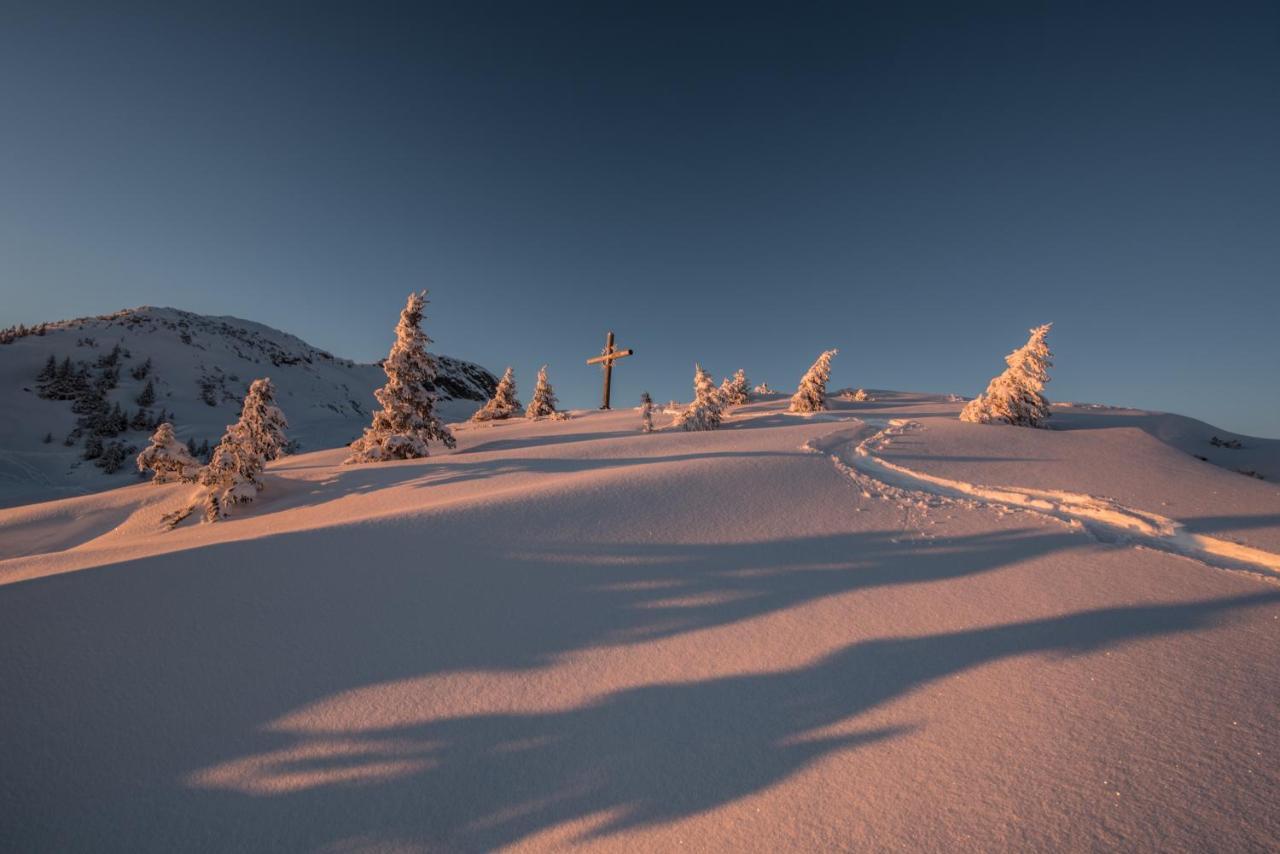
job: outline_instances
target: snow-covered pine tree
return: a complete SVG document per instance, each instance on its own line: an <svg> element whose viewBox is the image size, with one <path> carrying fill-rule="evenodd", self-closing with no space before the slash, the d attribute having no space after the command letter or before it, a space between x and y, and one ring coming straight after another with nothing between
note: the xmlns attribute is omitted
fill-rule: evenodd
<svg viewBox="0 0 1280 854"><path fill-rule="evenodd" d="M136 458L139 472L154 471L152 483L161 484L178 481L194 482L200 470L200 464L189 451L187 446L177 439L169 422L161 423L151 438L149 446Z"/></svg>
<svg viewBox="0 0 1280 854"><path fill-rule="evenodd" d="M1045 385L1049 381L1048 368L1052 366L1052 354L1045 339L1053 324L1045 324L1030 330L1030 336L1026 344L1006 357L1007 370L991 380L985 392L972 400L963 408L959 416L962 421L977 423L1004 422L1015 426L1044 427L1051 413L1049 402L1042 393Z"/></svg>
<svg viewBox="0 0 1280 854"><path fill-rule="evenodd" d="M725 378L719 390L723 406L736 406L745 404L750 402L750 388L743 369L738 369L732 378Z"/></svg>
<svg viewBox="0 0 1280 854"><path fill-rule="evenodd" d="M832 349L823 352L802 378L798 388L790 402L789 411L799 413L817 412L826 410L826 386L830 376L831 360L839 351Z"/></svg>
<svg viewBox="0 0 1280 854"><path fill-rule="evenodd" d="M496 388L494 395L484 406L473 415L471 420L477 422L508 419L522 407L517 398L513 368L508 365Z"/></svg>
<svg viewBox="0 0 1280 854"><path fill-rule="evenodd" d="M769 386L767 382L762 382L753 389L753 394L760 396L773 394L774 390Z"/></svg>
<svg viewBox="0 0 1280 854"><path fill-rule="evenodd" d="M649 393L647 391L642 392L640 409L641 415L641 430L645 433L653 432L654 428L653 423L653 415L654 407L652 399Z"/></svg>
<svg viewBox="0 0 1280 854"><path fill-rule="evenodd" d="M525 411L525 417L531 419L554 415L556 411L557 400L553 389L548 380L547 373L547 366L543 365L538 372L536 384L533 396Z"/></svg>
<svg viewBox="0 0 1280 854"><path fill-rule="evenodd" d="M239 420L228 428L214 452L211 461L199 472L199 482L206 488L203 496L206 521L213 521L226 515L231 505L252 501L264 486L258 478L268 461L281 456L287 443L284 430L288 423L274 401L275 389L269 378L253 381L245 399Z"/></svg>
<svg viewBox="0 0 1280 854"><path fill-rule="evenodd" d="M435 413L436 395L436 362L426 349L431 342L420 328L427 294L426 290L409 295L396 328L397 339L383 365L388 381L374 395L383 408L374 414L371 426L350 446L352 453L344 462L354 463L426 457L429 453L428 442L435 439L451 449L457 444L452 434Z"/></svg>
<svg viewBox="0 0 1280 854"><path fill-rule="evenodd" d="M696 364L694 381L695 399L674 418L673 425L689 431L718 429L722 417L720 397L711 377L700 365Z"/></svg>

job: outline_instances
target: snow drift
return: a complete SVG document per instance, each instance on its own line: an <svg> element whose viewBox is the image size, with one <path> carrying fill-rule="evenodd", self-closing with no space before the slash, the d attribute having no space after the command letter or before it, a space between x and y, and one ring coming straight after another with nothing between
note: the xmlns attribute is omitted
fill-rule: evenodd
<svg viewBox="0 0 1280 854"><path fill-rule="evenodd" d="M0 849L9 850L670 850L1274 850L1280 843L1280 584L1207 553L1188 557L1138 538L1100 537L1072 519L965 489L949 497L921 485L954 484L1080 496L1272 557L1280 553L1280 489L1196 458L1200 426L1163 415L1055 406L1052 431L961 423L945 398L875 391L871 402L830 401L828 412L788 414L784 397L734 408L716 431L641 430L637 411L574 413L572 418L455 425L458 449L419 460L344 466L345 448L301 454L269 464L259 500L221 522L160 533L162 516L189 496L188 484L147 484L0 511ZM1239 452L1273 472L1278 444L1246 440ZM884 468L857 469L859 446Z"/></svg>

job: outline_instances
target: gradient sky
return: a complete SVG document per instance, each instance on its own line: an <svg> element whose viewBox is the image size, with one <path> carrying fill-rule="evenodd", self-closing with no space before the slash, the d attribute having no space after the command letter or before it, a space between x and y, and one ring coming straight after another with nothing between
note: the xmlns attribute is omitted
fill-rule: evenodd
<svg viewBox="0 0 1280 854"><path fill-rule="evenodd" d="M261 320L347 358L383 357L406 292L426 286L433 299L426 327L440 351L499 369L512 363L524 396L545 361L564 405L597 406L600 372L583 364L611 328L638 353L615 371L615 406L650 390L657 400L689 396L695 358L719 377L743 366L751 379L788 390L821 349L838 346L834 384L977 394L1034 323L1054 321L1052 399L1107 402L1183 412L1241 432L1280 437L1280 4L1073 3L583 4L174 4L0 3L0 327L153 304Z"/></svg>

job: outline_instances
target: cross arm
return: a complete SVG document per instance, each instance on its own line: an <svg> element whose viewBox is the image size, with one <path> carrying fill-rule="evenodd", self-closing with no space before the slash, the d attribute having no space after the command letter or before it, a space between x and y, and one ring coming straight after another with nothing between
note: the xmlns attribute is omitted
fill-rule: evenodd
<svg viewBox="0 0 1280 854"><path fill-rule="evenodd" d="M616 359L632 355L635 351L631 348L623 350L619 350L593 358L587 360L586 364L607 363Z"/></svg>

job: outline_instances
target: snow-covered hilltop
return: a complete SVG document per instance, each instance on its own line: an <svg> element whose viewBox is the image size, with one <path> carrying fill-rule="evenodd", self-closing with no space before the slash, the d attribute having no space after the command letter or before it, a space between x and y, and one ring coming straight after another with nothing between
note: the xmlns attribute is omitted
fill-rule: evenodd
<svg viewBox="0 0 1280 854"><path fill-rule="evenodd" d="M333 447L358 437L376 403L371 393L386 380L381 368L336 357L289 334L261 324L232 317L210 317L170 308L141 307L103 316L80 318L4 332L0 337L0 467L0 507L126 485L138 476L132 462L159 420L172 420L179 439L206 453L239 414L241 400L253 379L270 376L289 419L296 451ZM464 419L493 393L497 378L475 364L437 355L437 387L446 419Z"/></svg>
<svg viewBox="0 0 1280 854"><path fill-rule="evenodd" d="M1244 439L1240 449L1212 445L1213 427L1173 416L1082 406L1053 406L1054 430L960 422L958 400L870 389L862 401L829 394L820 412L788 413L788 392L725 410L718 429L685 431L664 414L647 434L635 409L453 425L458 444L424 458L349 465L340 447L279 458L266 466L262 494L217 523L164 528L163 515L192 500L193 483L142 484L0 512L0 850L629 851L1277 851L1280 841L1280 486L1198 460L1189 452L1206 448L1276 472L1280 442Z"/></svg>

